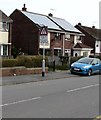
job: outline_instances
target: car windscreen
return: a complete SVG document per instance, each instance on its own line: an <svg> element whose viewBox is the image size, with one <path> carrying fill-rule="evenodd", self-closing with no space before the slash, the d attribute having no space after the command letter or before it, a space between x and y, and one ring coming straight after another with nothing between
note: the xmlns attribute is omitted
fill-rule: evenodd
<svg viewBox="0 0 101 120"><path fill-rule="evenodd" d="M78 60L79 63L90 64L92 63L93 59L87 58L82 58Z"/></svg>

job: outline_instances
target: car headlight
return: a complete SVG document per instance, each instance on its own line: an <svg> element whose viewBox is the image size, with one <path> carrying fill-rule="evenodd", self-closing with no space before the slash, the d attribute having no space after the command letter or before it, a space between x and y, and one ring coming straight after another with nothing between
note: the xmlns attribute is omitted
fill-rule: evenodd
<svg viewBox="0 0 101 120"><path fill-rule="evenodd" d="M89 66L85 66L82 68L89 68Z"/></svg>
<svg viewBox="0 0 101 120"><path fill-rule="evenodd" d="M73 65L75 64L71 64L71 67L75 66Z"/></svg>

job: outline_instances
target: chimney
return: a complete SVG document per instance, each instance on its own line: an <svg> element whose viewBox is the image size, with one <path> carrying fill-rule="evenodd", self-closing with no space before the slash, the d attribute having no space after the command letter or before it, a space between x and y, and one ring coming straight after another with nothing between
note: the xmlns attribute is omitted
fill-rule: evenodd
<svg viewBox="0 0 101 120"><path fill-rule="evenodd" d="M28 9L25 7L26 5L25 3L22 9L22 11L26 11Z"/></svg>
<svg viewBox="0 0 101 120"><path fill-rule="evenodd" d="M95 27L93 24L92 28L94 29Z"/></svg>
<svg viewBox="0 0 101 120"><path fill-rule="evenodd" d="M49 13L48 16L53 17L53 14L51 13Z"/></svg>

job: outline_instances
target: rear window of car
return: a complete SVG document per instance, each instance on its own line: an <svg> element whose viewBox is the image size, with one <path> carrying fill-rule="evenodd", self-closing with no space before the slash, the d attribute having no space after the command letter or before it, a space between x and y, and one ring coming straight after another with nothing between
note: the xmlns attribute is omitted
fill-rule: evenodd
<svg viewBox="0 0 101 120"><path fill-rule="evenodd" d="M79 63L90 64L92 63L93 59L89 58L82 58L78 60Z"/></svg>

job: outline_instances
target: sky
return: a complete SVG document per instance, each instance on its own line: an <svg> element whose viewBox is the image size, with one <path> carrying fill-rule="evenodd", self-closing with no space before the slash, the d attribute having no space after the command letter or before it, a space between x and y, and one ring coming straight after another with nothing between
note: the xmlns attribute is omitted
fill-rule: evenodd
<svg viewBox="0 0 101 120"><path fill-rule="evenodd" d="M16 9L22 10L23 4L26 4L27 11L48 15L48 13L52 13L54 17L62 18L69 22L70 23L74 26L80 22L81 24L85 26L92 27L93 25L97 28L99 28L99 3L101 0L0 0L0 10L1 10L8 16Z"/></svg>

